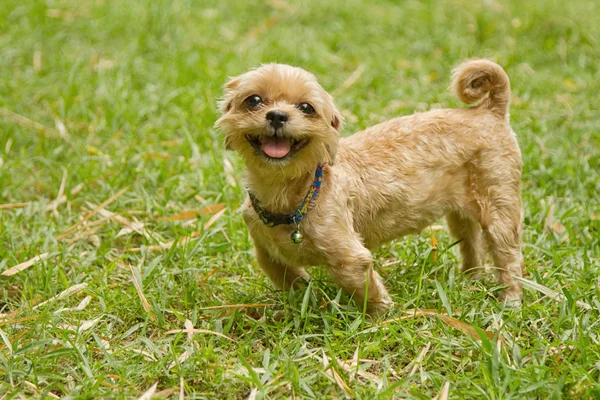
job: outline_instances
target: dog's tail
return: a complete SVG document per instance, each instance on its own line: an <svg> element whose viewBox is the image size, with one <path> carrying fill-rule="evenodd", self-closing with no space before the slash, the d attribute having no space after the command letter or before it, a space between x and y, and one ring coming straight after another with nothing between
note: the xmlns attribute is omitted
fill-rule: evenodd
<svg viewBox="0 0 600 400"><path fill-rule="evenodd" d="M495 63L485 59L469 60L453 70L452 77L452 87L462 102L470 104L482 100L476 108L489 110L501 119L507 119L510 100L510 84L509 79L502 67Z"/></svg>

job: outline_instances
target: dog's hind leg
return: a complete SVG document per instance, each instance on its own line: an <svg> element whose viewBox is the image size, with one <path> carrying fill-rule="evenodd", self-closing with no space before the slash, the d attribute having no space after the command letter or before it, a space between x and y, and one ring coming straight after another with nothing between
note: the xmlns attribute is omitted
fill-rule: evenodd
<svg viewBox="0 0 600 400"><path fill-rule="evenodd" d="M494 261L496 274L500 283L507 286L500 294L500 300L508 302L520 303L522 296L522 283L516 278L521 278L524 264L520 243L521 239L521 230L520 209L513 205L505 208L499 208L493 212L491 224L484 229Z"/></svg>
<svg viewBox="0 0 600 400"><path fill-rule="evenodd" d="M477 159L471 165L470 185L472 201L468 206L471 213L480 223L487 246L492 256L495 267L495 273L500 283L507 287L500 293L499 299L518 306L522 297L522 284L519 280L522 276L524 264L521 248L522 212L521 187L521 179L522 163L520 153L515 139L511 136L497 138L497 143L479 154Z"/></svg>
<svg viewBox="0 0 600 400"><path fill-rule="evenodd" d="M482 230L480 224L472 218L458 211L451 211L446 217L450 233L459 241L459 245L461 257L461 272L470 275L475 279L480 275L478 269L482 266L485 253Z"/></svg>
<svg viewBox="0 0 600 400"><path fill-rule="evenodd" d="M522 283L517 279L522 277L522 271L524 267L524 262L521 250L522 211L521 204L519 175L513 180L504 177L503 181L498 180L487 186L481 199L482 208L480 219L484 234L494 261L496 275L500 283L507 287L500 293L500 300L520 305L522 296Z"/></svg>

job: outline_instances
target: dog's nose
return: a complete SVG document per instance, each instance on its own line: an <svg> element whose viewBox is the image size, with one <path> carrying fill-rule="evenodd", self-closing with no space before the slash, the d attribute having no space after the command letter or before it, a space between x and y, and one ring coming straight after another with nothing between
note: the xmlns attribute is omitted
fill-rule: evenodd
<svg viewBox="0 0 600 400"><path fill-rule="evenodd" d="M270 125L275 129L277 129L281 128L288 119L289 118L288 114L278 110L273 110L266 113L266 119L270 121Z"/></svg>

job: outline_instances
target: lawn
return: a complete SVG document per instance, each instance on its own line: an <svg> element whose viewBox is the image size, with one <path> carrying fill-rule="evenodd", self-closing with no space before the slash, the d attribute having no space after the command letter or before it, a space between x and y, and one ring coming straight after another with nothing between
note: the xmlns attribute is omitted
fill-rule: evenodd
<svg viewBox="0 0 600 400"><path fill-rule="evenodd" d="M344 2L271 0L262 2L217 1L3 0L0 5L0 314L0 395L4 398L136 398L145 393L165 398L334 398L495 399L600 398L600 23L600 4L596 1L381 2L354 0ZM512 82L511 120L523 153L524 245L526 289L522 310L505 309L493 296L501 288L490 274L476 282L459 274L456 252L443 221L421 234L390 243L375 251L377 265L397 305L382 321L365 318L319 267L309 270L314 278L305 290L287 293L277 292L258 270L239 208L245 195L242 161L224 150L222 134L213 128L222 86L226 79L268 61L299 65L315 73L343 111L346 135L392 117L440 107L463 107L447 90L451 68L470 57L487 57L504 66Z"/></svg>

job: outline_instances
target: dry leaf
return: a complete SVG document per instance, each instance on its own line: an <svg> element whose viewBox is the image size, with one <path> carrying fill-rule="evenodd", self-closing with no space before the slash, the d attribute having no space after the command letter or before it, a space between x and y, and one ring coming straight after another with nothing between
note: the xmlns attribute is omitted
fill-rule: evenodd
<svg viewBox="0 0 600 400"><path fill-rule="evenodd" d="M67 241L68 246L69 245L83 239L89 239L90 237L91 236L96 234L96 233L100 228L95 225L89 224L84 224L84 227L86 230L80 233ZM95 239L90 239L91 242ZM94 222L98 222L100 221L96 221Z"/></svg>
<svg viewBox="0 0 600 400"><path fill-rule="evenodd" d="M256 387L254 387L251 391L247 399L248 400L255 400L258 392L258 388Z"/></svg>
<svg viewBox="0 0 600 400"><path fill-rule="evenodd" d="M353 376L356 374L361 377L371 381L378 385L380 385L382 381L379 377L369 372L361 370L360 367L357 371L355 364L346 362L336 359L339 366L346 371L349 375Z"/></svg>
<svg viewBox="0 0 600 400"><path fill-rule="evenodd" d="M189 210L167 217L163 217L156 219L159 221L178 221L194 219L201 216L211 215L224 209L226 205L223 203L218 203L213 205L205 207L206 208L195 210Z"/></svg>
<svg viewBox="0 0 600 400"><path fill-rule="evenodd" d="M100 321L101 317L99 317L93 320L85 320L79 327L74 325L66 324L60 324L56 326L60 329L67 330L79 333L83 332L90 329Z"/></svg>
<svg viewBox="0 0 600 400"><path fill-rule="evenodd" d="M127 186L114 195L110 197L91 211L86 214L82 219L72 226L56 237L57 240L63 239L74 231L100 211L102 209L116 200L130 188Z"/></svg>
<svg viewBox="0 0 600 400"><path fill-rule="evenodd" d="M155 384L150 387L147 391L140 396L138 400L151 400L155 393L157 388L158 382L155 383Z"/></svg>
<svg viewBox="0 0 600 400"><path fill-rule="evenodd" d="M235 342L235 340L229 337L218 332L202 329L193 328L191 329L176 329L165 332L165 334L172 334L185 332L189 335L195 333L202 333L215 335L226 339L230 341Z"/></svg>
<svg viewBox="0 0 600 400"><path fill-rule="evenodd" d="M45 260L52 255L48 252L36 256L29 260L12 267L2 272L1 276L11 276L16 274L32 266L37 262Z"/></svg>
<svg viewBox="0 0 600 400"><path fill-rule="evenodd" d="M101 338L100 341L100 343L108 353L112 353L112 351L108 349L110 349L110 341L109 343L107 339Z"/></svg>
<svg viewBox="0 0 600 400"><path fill-rule="evenodd" d="M12 320L4 320L0 321L0 327L6 325L10 325L28 321L37 319L40 316L38 315L32 315L34 316L25 317ZM3 316L2 319L4 318Z"/></svg>
<svg viewBox="0 0 600 400"><path fill-rule="evenodd" d="M65 125L60 119L56 118L55 119L55 125L59 133L62 138L66 138L68 136L68 132L66 127Z"/></svg>
<svg viewBox="0 0 600 400"><path fill-rule="evenodd" d="M78 306L69 308L62 308L58 310L54 311L54 314L58 314L64 312L80 311L84 309L85 309L90 302L92 298L91 296L86 296L79 304Z"/></svg>
<svg viewBox="0 0 600 400"><path fill-rule="evenodd" d="M144 155L144 159L148 160L149 159L160 159L167 160L171 158L172 157L170 154L166 153L148 153Z"/></svg>
<svg viewBox="0 0 600 400"><path fill-rule="evenodd" d="M80 333L84 331L88 330L97 324L101 319L101 317L99 317L93 320L87 320L82 323L77 329L77 332Z"/></svg>
<svg viewBox="0 0 600 400"><path fill-rule="evenodd" d="M3 107L0 107L0 114L9 120L18 124L25 127L34 129L39 131L50 137L60 137L60 134L54 130L43 125L11 111Z"/></svg>
<svg viewBox="0 0 600 400"><path fill-rule="evenodd" d="M241 304L225 305L213 306L198 308L195 310L214 310L227 309L238 308L259 307L266 307L273 306L276 304L272 303L251 303L247 304Z"/></svg>
<svg viewBox="0 0 600 400"><path fill-rule="evenodd" d="M38 394L38 390L39 390L37 386L31 382L27 381L23 381L23 384L33 391L37 396ZM60 397L53 393L49 391L44 395L50 398L56 399L60 399ZM41 398L41 396L38 397Z"/></svg>
<svg viewBox="0 0 600 400"><path fill-rule="evenodd" d="M157 361L157 359L150 353L146 351L132 348L128 348L128 350L129 350L137 354L138 354L142 355L146 357L150 360L153 361Z"/></svg>
<svg viewBox="0 0 600 400"><path fill-rule="evenodd" d="M450 382L446 381L443 386L440 392L437 396L434 397L435 400L447 400L449 395Z"/></svg>
<svg viewBox="0 0 600 400"><path fill-rule="evenodd" d="M408 315L397 318L386 320L378 324L381 326L408 319L410 319L427 315L437 315L439 311L431 309L407 309L403 312Z"/></svg>
<svg viewBox="0 0 600 400"><path fill-rule="evenodd" d="M144 223L140 222L139 222L132 224L132 227L124 227L119 231L115 237L116 238L123 236L128 235L134 232L139 232L140 230L143 231L144 227Z"/></svg>
<svg viewBox="0 0 600 400"><path fill-rule="evenodd" d="M432 315L437 317L447 324L476 339L481 339L474 326L444 314L432 309L408 309L404 311L407 315L402 317L382 322L380 325L385 325L402 320L424 316L428 315ZM483 331L489 338L493 338L494 334L491 332ZM456 311L458 314L459 310Z"/></svg>
<svg viewBox="0 0 600 400"><path fill-rule="evenodd" d="M180 364L182 363L190 357L191 355L190 351L186 350L178 357L178 363ZM170 369L174 368L177 364L174 360L168 367L168 369Z"/></svg>
<svg viewBox="0 0 600 400"><path fill-rule="evenodd" d="M155 393L153 397L156 398L163 398L168 397L174 393L175 393L179 391L179 387L171 387Z"/></svg>
<svg viewBox="0 0 600 400"><path fill-rule="evenodd" d="M37 386L31 382L27 381L23 381L23 384L34 391L35 393L37 390Z"/></svg>
<svg viewBox="0 0 600 400"><path fill-rule="evenodd" d="M142 290L141 283L138 279L138 274L136 274L134 268L129 264L129 268L132 275L132 280L137 292L141 302L143 308L149 316L152 321L156 320L155 319L148 302Z"/></svg>
<svg viewBox="0 0 600 400"><path fill-rule="evenodd" d="M193 331L194 327L192 322L188 319L186 319L184 323L184 327L186 332L187 332L188 338L190 341L193 337Z"/></svg>
<svg viewBox="0 0 600 400"><path fill-rule="evenodd" d="M101 244L101 241L99 236L94 234L87 236L88 241L96 248L99 248Z"/></svg>
<svg viewBox="0 0 600 400"><path fill-rule="evenodd" d="M85 184L84 183L80 183L76 185L70 192L71 195L74 196L78 194L80 192L85 188Z"/></svg>
<svg viewBox="0 0 600 400"><path fill-rule="evenodd" d="M55 301L69 296L78 293L87 287L89 285L86 283L82 283L73 286L65 290L59 294L43 302L38 304L31 309L35 310L43 306Z"/></svg>
<svg viewBox="0 0 600 400"><path fill-rule="evenodd" d="M205 230L206 230L216 222L220 218L223 216L227 209L225 208L220 211L211 217L204 225L203 229L195 231L189 236L181 238L178 244L181 245L186 243L192 239L198 236ZM175 241L171 241L163 244L149 246L145 249L148 251L162 250L171 248L175 243ZM141 248L131 248L126 251L133 252L141 252Z"/></svg>
<svg viewBox="0 0 600 400"><path fill-rule="evenodd" d="M24 208L30 205L32 203L28 202L25 202L27 203L18 203L4 204L0 204L0 210L10 209L23 208Z"/></svg>
<svg viewBox="0 0 600 400"><path fill-rule="evenodd" d="M524 278L514 276L512 277L521 282L524 286L538 291L544 294L550 298L556 301L566 302L567 300L566 296L536 282L528 280ZM582 301L576 301L576 305L587 310L591 310L592 306Z"/></svg>
<svg viewBox="0 0 600 400"><path fill-rule="evenodd" d="M456 329L477 340L481 339L479 334L473 325L467 323L451 317L444 315L439 315L438 313L437 317L447 324ZM491 339L494 337L494 333L482 330L483 333Z"/></svg>
<svg viewBox="0 0 600 400"><path fill-rule="evenodd" d="M354 393L350 387L346 383L333 367L330 363L329 358L325 354L324 350L322 350L322 358L323 366L327 368L325 372L327 375L331 376L346 396L351 398L354 397ZM328 364L329 366L327 369Z"/></svg>
<svg viewBox="0 0 600 400"><path fill-rule="evenodd" d="M566 231L566 227L559 222L557 221L556 221L551 224L552 231L553 230L555 233L560 234L561 234Z"/></svg>
<svg viewBox="0 0 600 400"><path fill-rule="evenodd" d="M436 315L440 313L437 310L433 309L407 309L402 312L412 317L416 317L426 315Z"/></svg>
<svg viewBox="0 0 600 400"><path fill-rule="evenodd" d="M413 376L416 372L417 370L420 366L425 356L429 350L431 346L431 342L428 342L426 346L422 349L417 357L411 362L412 366L410 373L409 371L409 376Z"/></svg>
<svg viewBox="0 0 600 400"><path fill-rule="evenodd" d="M67 197L63 195L61 195L54 200L49 203L46 207L46 211L50 211L54 214L52 215L58 216L58 214L57 210L58 206L67 202Z"/></svg>
<svg viewBox="0 0 600 400"><path fill-rule="evenodd" d="M209 201L203 198L203 197L198 194L197 194L193 196L195 197L194 198L200 202L200 203L205 204Z"/></svg>
<svg viewBox="0 0 600 400"><path fill-rule="evenodd" d="M124 226L124 228L114 237L117 237L134 232L144 236L150 241L151 237L145 229L145 224L139 221L133 217L133 222L123 216L116 213L111 212L105 209L99 209L98 212L100 215L104 217L114 221ZM97 206L90 202L86 202L91 208L96 208Z"/></svg>
<svg viewBox="0 0 600 400"><path fill-rule="evenodd" d="M204 283L214 274L218 271L218 267L216 267L207 274L202 277L199 277L198 282L199 283Z"/></svg>

